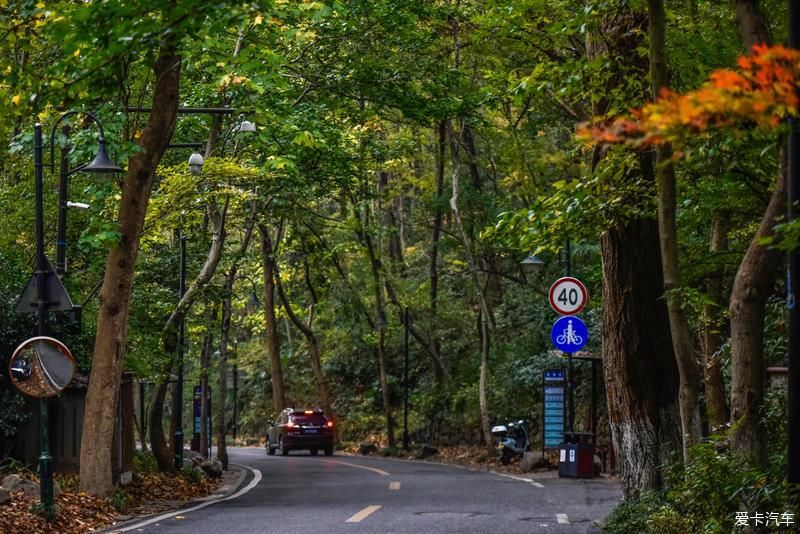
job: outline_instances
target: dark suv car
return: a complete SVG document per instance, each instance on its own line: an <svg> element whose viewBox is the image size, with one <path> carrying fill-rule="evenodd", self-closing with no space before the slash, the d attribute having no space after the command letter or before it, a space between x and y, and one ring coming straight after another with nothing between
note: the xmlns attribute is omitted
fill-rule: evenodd
<svg viewBox="0 0 800 534"><path fill-rule="evenodd" d="M302 409L286 408L278 417L276 421L268 421L269 426L267 434L266 450L269 455L274 455L277 449L282 456L288 455L290 450L309 450L312 455L316 455L321 448L327 457L333 455L334 441L333 422L327 420L322 411L317 409Z"/></svg>

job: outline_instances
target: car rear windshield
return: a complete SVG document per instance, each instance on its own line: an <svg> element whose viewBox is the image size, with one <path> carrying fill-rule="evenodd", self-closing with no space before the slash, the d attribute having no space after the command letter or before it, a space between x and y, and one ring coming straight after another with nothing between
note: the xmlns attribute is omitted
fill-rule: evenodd
<svg viewBox="0 0 800 534"><path fill-rule="evenodd" d="M303 425L319 426L323 426L327 423L325 417L321 414L316 413L314 414L291 414L291 421L296 424Z"/></svg>

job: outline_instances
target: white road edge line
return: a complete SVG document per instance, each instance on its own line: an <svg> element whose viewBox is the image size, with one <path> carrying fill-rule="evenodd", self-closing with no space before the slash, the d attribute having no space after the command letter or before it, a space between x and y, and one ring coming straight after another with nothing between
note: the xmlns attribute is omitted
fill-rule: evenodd
<svg viewBox="0 0 800 534"><path fill-rule="evenodd" d="M527 478L501 473L494 471L490 471L492 474L503 477L523 482L528 483L538 488L545 488L542 484L534 480Z"/></svg>
<svg viewBox="0 0 800 534"><path fill-rule="evenodd" d="M352 516L345 521L347 523L358 523L370 515L378 510L383 506L379 505L370 505L365 508Z"/></svg>
<svg viewBox="0 0 800 534"><path fill-rule="evenodd" d="M563 513L558 513L560 514L556 514L557 522L560 524L570 524L568 517L568 515Z"/></svg>
<svg viewBox="0 0 800 534"><path fill-rule="evenodd" d="M161 521L168 519L175 516L189 513L217 503L237 498L253 489L262 479L262 475L260 471L247 466L242 466L253 472L254 476L249 484L234 494L227 497L211 501L204 502L195 506L189 508L167 513L154 517L142 522L112 531L113 532L127 532L136 529Z"/></svg>
<svg viewBox="0 0 800 534"><path fill-rule="evenodd" d="M401 482L397 481L392 481L394 482L390 482L389 486L389 490L399 490L401 486Z"/></svg>
<svg viewBox="0 0 800 534"><path fill-rule="evenodd" d="M330 460L323 460L327 463L332 463L371 471L383 476L390 476L389 472L376 468L346 462Z"/></svg>

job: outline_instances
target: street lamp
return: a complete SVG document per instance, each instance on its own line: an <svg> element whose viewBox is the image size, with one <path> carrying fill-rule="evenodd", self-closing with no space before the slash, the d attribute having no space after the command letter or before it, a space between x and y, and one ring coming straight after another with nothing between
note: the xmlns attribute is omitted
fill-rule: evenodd
<svg viewBox="0 0 800 534"><path fill-rule="evenodd" d="M51 130L49 147L43 146L42 126L39 122L35 124L34 139L35 195L35 222L36 244L35 271L34 278L36 290L37 332L39 336L47 336L47 313L52 310L72 308L71 302L59 279L46 258L44 245L43 169L47 165L54 173L55 146L55 130L66 117L76 114L82 114L88 117L98 126L100 132L98 152L92 162L68 171L61 165L59 192L65 195L60 199L59 228L59 236L64 236L66 221L65 211L67 207L66 194L66 182L70 174L80 171L96 173L107 173L123 171L108 156L105 146L104 131L102 125L94 114L84 111L68 111L57 119ZM49 419L47 399L40 398L41 454L39 460L40 488L40 499L47 515L53 514L52 458L49 448ZM43 162L43 148L50 148L50 165ZM65 241L60 239L57 245L63 258ZM27 290L19 304L25 306ZM54 293L52 296L48 290L51 284Z"/></svg>

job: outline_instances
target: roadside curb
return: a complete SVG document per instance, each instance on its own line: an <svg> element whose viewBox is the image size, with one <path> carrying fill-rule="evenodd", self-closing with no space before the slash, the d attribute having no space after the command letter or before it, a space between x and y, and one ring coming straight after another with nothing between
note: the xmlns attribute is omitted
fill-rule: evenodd
<svg viewBox="0 0 800 534"><path fill-rule="evenodd" d="M191 508L197 505L208 505L228 498L235 494L243 485L249 472L248 468L238 464L230 463L228 471L233 471L237 472L236 477L222 483L218 489L213 493L207 496L183 502L176 507L148 514L135 516L95 532L107 534L120 534L137 527L142 523L146 523L152 518L171 513L178 513L182 510Z"/></svg>

